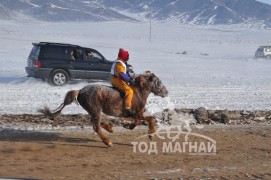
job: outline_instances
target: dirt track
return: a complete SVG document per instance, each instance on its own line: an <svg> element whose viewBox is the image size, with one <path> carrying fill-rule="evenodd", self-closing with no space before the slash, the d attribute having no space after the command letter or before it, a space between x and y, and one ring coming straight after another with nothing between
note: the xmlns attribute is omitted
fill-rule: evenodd
<svg viewBox="0 0 271 180"><path fill-rule="evenodd" d="M175 152L163 153L160 146L157 147L158 154L153 153L151 154L138 152L134 152L134 148L131 143L135 141L145 142L149 143L148 137L137 138L146 134L148 128L144 127L138 128L133 131L124 130L120 132L113 133L110 137L115 146L109 148L105 146L97 135L92 132L61 133L49 132L51 133L4 129L0 130L0 177L12 177L46 179L164 179L201 179L271 179L271 146L271 125L268 123L261 125L208 125L201 129L193 129L192 132L208 136L216 141L216 155L192 155L187 152ZM190 136L189 141L201 142L199 138ZM165 141L157 137L152 141L160 144Z"/></svg>

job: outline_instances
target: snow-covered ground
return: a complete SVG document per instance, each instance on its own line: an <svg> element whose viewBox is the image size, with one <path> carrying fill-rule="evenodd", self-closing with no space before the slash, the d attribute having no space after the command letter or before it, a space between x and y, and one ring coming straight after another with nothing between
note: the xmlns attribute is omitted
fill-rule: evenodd
<svg viewBox="0 0 271 180"><path fill-rule="evenodd" d="M62 102L66 91L73 89L79 89L92 82L81 81L73 82L63 87L53 87L39 80L26 77L25 68L28 55L32 47L32 42L49 41L76 44L97 49L109 59L114 60L120 47L127 49L130 53L130 62L134 67L136 73L141 73L146 70L150 70L156 74L169 89L169 97L164 99L151 95L148 100L147 109L153 113L166 108L193 108L204 107L210 109L220 109L271 110L271 61L262 59L258 60L254 59L254 54L259 45L271 45L270 30L250 28L244 25L234 26L196 26L180 25L172 23L153 23L151 42L149 38L149 23L112 22L86 23L51 23L21 18L20 21L0 21L0 113L37 113L37 109L46 105L55 108ZM74 104L64 109L63 113L87 113L80 107ZM181 53L187 51L186 55ZM103 84L107 82L96 82Z"/></svg>

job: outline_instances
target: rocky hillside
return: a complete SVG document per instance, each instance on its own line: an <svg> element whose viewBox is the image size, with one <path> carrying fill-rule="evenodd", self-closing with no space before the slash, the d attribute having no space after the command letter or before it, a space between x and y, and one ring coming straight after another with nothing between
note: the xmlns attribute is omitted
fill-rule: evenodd
<svg viewBox="0 0 271 180"><path fill-rule="evenodd" d="M271 27L271 6L254 0L166 0L151 0L153 1L140 0L76 0L78 1L70 0L0 0L0 18L5 19L10 19L20 15L29 16L37 19L49 21L110 21L114 20L129 21L138 21L147 20L150 16L150 12L152 12L152 19L159 21L170 21L192 24L219 24L256 23L262 23L267 27Z"/></svg>

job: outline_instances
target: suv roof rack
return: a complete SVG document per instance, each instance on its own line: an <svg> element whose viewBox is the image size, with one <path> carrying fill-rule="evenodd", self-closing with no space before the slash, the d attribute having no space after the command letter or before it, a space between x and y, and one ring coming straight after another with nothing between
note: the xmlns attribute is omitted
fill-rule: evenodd
<svg viewBox="0 0 271 180"><path fill-rule="evenodd" d="M31 43L34 45L52 45L65 46L78 47L82 47L77 45L71 44L62 43L48 42L40 42L38 43Z"/></svg>

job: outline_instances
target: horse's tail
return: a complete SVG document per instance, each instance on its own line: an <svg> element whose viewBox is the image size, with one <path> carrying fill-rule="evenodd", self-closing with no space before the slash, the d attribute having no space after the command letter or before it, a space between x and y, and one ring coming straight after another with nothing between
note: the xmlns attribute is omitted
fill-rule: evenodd
<svg viewBox="0 0 271 180"><path fill-rule="evenodd" d="M77 97L79 92L79 90L72 90L68 92L67 92L63 103L56 109L52 111L50 110L48 106L46 106L42 109L40 109L37 111L45 115L46 116L51 117L53 119L61 114L61 112L64 108L65 106L70 104L75 101L78 105Z"/></svg>

